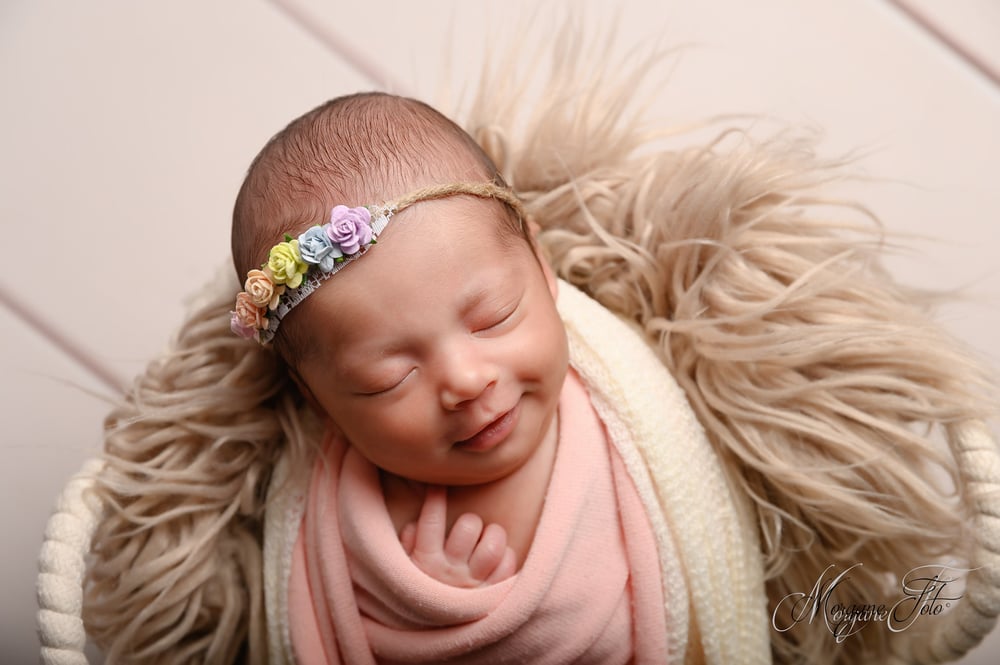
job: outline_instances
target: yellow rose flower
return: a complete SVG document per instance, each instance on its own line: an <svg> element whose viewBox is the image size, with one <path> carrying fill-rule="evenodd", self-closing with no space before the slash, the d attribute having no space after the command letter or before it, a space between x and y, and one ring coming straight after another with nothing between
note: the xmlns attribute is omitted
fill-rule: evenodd
<svg viewBox="0 0 1000 665"><path fill-rule="evenodd" d="M248 271L244 289L256 307L273 309L277 306L278 300L285 290L285 286L275 284L269 270L254 270Z"/></svg>
<svg viewBox="0 0 1000 665"><path fill-rule="evenodd" d="M269 255L267 266L270 270L275 284L283 284L290 288L297 288L301 285L304 275L310 266L302 260L299 250L298 239L279 243L272 248Z"/></svg>

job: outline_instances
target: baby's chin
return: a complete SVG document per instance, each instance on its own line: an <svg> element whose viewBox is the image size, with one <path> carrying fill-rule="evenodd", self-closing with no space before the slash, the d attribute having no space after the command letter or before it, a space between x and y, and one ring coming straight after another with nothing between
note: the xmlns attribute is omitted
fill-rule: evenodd
<svg viewBox="0 0 1000 665"><path fill-rule="evenodd" d="M462 487L470 487L489 484L503 480L520 469L527 460L527 458L513 461L503 465L498 464L483 468L472 468L467 464L461 468L436 470L435 472L423 474L417 473L395 474L406 480L423 484Z"/></svg>
<svg viewBox="0 0 1000 665"><path fill-rule="evenodd" d="M490 456L454 450L448 463L439 468L423 472L406 469L401 473L393 473L405 480L422 484L461 487L471 487L489 484L504 480L522 468L540 447L540 443L533 445L529 450L515 451L520 454Z"/></svg>

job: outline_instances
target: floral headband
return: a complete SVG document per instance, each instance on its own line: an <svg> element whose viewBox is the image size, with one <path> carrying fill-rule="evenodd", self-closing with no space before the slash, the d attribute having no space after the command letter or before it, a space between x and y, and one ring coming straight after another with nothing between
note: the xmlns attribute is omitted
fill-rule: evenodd
<svg viewBox="0 0 1000 665"><path fill-rule="evenodd" d="M230 327L234 333L245 338L255 338L261 345L270 342L275 335L282 319L326 280L368 251L386 227L393 214L417 202L464 194L501 201L511 207L523 222L525 218L521 202L509 188L490 183L458 183L423 188L385 205L350 207L339 205L332 207L329 222L311 227L295 239L286 233L284 240L271 248L267 260L260 268L248 271L243 291L237 295L235 309L231 313Z"/></svg>

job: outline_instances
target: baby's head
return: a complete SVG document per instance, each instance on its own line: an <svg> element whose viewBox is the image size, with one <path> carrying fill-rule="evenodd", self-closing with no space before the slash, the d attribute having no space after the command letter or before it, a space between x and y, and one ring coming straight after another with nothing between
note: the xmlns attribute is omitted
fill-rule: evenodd
<svg viewBox="0 0 1000 665"><path fill-rule="evenodd" d="M412 100L381 94L365 94L336 99L301 117L272 139L255 159L236 201L233 228L233 258L240 278L268 261L269 253L286 235L298 239L334 215L363 231L352 247L339 246L348 260L336 263L328 279L293 288L294 270L290 273L276 331L277 310L259 312L269 335L303 391L332 428L374 464L396 475L437 484L477 484L499 479L519 467L551 431L568 360L565 332L555 307L555 281L547 264L539 257L516 199L503 185L494 165L467 133L428 106ZM378 243L367 247L367 210L369 206ZM332 265L329 258L309 267L308 276L320 275ZM291 295L316 288L283 315ZM291 242L280 251L300 252Z"/></svg>

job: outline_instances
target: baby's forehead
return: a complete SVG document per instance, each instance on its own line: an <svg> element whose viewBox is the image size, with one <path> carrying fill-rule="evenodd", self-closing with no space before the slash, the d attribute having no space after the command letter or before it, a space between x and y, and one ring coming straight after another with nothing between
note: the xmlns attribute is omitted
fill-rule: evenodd
<svg viewBox="0 0 1000 665"><path fill-rule="evenodd" d="M406 290L433 290L442 287L436 276L454 271L463 274L471 281L482 282L508 265L511 252L509 214L504 205L497 201L467 196L453 196L434 200L423 201L394 215L369 253L363 257L351 271L344 271L345 284L348 280L373 284L378 276L392 275L391 279L377 280L385 287ZM523 241L516 246L528 251L531 247Z"/></svg>

